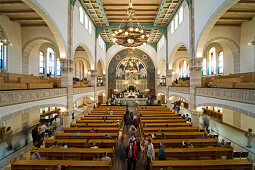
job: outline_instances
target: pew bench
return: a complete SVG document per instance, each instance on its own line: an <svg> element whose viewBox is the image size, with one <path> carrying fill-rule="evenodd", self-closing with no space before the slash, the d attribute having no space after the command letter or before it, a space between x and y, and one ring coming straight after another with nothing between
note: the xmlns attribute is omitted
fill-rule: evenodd
<svg viewBox="0 0 255 170"><path fill-rule="evenodd" d="M32 169L30 170L41 169L46 169L44 168L53 169L57 169L57 165L59 164L63 166L69 165L67 166L70 166L65 169L78 170L82 170L80 169L87 170L95 169L98 170L111 170L111 162L107 161L84 161L64 160L21 160L13 159L11 162L11 169L14 170L27 170Z"/></svg>
<svg viewBox="0 0 255 170"><path fill-rule="evenodd" d="M204 136L205 132L165 132L164 134L167 139L187 139L202 138ZM156 135L158 137L162 136L161 135L161 133L157 132L153 134ZM152 134L152 132L144 132L144 135L147 136L150 134Z"/></svg>
<svg viewBox="0 0 255 170"><path fill-rule="evenodd" d="M89 133L89 131L93 128L89 127L76 127L72 128L64 127L63 129L64 133L79 133L77 132L84 133ZM98 129L100 133L104 132L105 133L112 133L116 132L116 133L121 129L117 127L100 127L93 129L96 130Z"/></svg>
<svg viewBox="0 0 255 170"><path fill-rule="evenodd" d="M82 120L103 120L103 117L106 118L107 117L108 120L116 120L114 121L119 120L121 121L122 119L122 117L108 117L108 116L97 117L84 116L80 117L81 119Z"/></svg>
<svg viewBox="0 0 255 170"><path fill-rule="evenodd" d="M78 133L80 132L76 133L65 133L61 132L59 133L55 133L54 137L56 138L54 139L88 139L86 138L95 139L104 139L106 134L106 133ZM114 139L118 137L118 133L107 133L112 139Z"/></svg>
<svg viewBox="0 0 255 170"><path fill-rule="evenodd" d="M186 120L184 119L178 118L180 119L172 119L168 118L170 119L156 120L151 119L153 120L141 120L142 123L186 123Z"/></svg>
<svg viewBox="0 0 255 170"><path fill-rule="evenodd" d="M54 142L55 141L56 141L60 144L64 142L66 143L68 147L71 147L84 148L85 142L86 144L86 139L56 139L48 138L50 139L45 139L44 144L45 142L45 147L48 148L52 146ZM100 146L103 141L105 147L107 148L111 148L115 146L117 142L117 140L115 139L90 139L90 144L96 143L96 146Z"/></svg>
<svg viewBox="0 0 255 170"><path fill-rule="evenodd" d="M107 155L112 158L113 158L113 154L114 152L113 148L99 148L95 149L91 148L38 148L39 152L41 157L44 157L48 160L56 159L59 160L92 160L96 153L100 155L100 157L103 157L104 152L107 152ZM33 154L35 150L34 146L30 149L30 153Z"/></svg>
<svg viewBox="0 0 255 170"><path fill-rule="evenodd" d="M145 132L149 131L147 132L151 132L154 133L159 131L160 129L161 133L168 132L198 132L199 130L199 128L197 127L157 127L159 128L153 127L143 127L143 131Z"/></svg>
<svg viewBox="0 0 255 170"><path fill-rule="evenodd" d="M218 145L218 139L216 138L210 138L206 139L152 139L152 142L154 146L154 148L159 148L160 146L160 142L163 142L165 147L177 147L179 148L182 144L183 140L185 142L190 142L195 148L200 147L217 147Z"/></svg>
<svg viewBox="0 0 255 170"><path fill-rule="evenodd" d="M151 170L158 170L162 168L165 170L169 169L168 168L168 167L172 167L175 170L209 170L207 169L214 170L219 170L223 169L234 170L252 170L253 168L253 163L251 159L243 159L235 160L231 159L227 160L219 159L221 160L172 160L160 161L156 160L151 162Z"/></svg>
<svg viewBox="0 0 255 170"><path fill-rule="evenodd" d="M85 124L87 123L77 123L73 122L69 125L72 127L86 127L86 126L89 127L96 129L96 128L101 127L117 127L117 123L88 123L88 126Z"/></svg>
<svg viewBox="0 0 255 170"><path fill-rule="evenodd" d="M176 114L171 114L167 116L142 116L140 117L142 121L143 120L148 120L163 119L167 119L165 118L172 119L181 119L182 117Z"/></svg>
<svg viewBox="0 0 255 170"><path fill-rule="evenodd" d="M187 122L185 123L147 123L145 124L147 128L148 127L191 127L192 125L192 123L191 122Z"/></svg>
<svg viewBox="0 0 255 170"><path fill-rule="evenodd" d="M183 160L193 158L197 159L197 160L206 158L213 159L218 159L222 157L222 156L226 156L227 159L233 159L233 147L227 147L229 148L223 147L209 147L207 148L165 148L164 152L167 159L169 158L174 159L178 159ZM158 156L159 149L155 149L156 157Z"/></svg>
<svg viewBox="0 0 255 170"><path fill-rule="evenodd" d="M87 124L92 123L115 123L118 121L116 120L104 120L106 121L102 120L90 120L84 119L86 120L76 120L76 123L89 123ZM121 124L122 121L123 120L119 120Z"/></svg>

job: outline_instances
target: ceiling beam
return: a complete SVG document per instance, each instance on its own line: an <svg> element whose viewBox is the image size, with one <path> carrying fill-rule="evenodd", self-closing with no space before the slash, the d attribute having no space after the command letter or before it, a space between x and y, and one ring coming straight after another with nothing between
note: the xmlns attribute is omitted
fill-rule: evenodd
<svg viewBox="0 0 255 170"><path fill-rule="evenodd" d="M255 1L253 0L241 0L237 3L240 4L255 4Z"/></svg>
<svg viewBox="0 0 255 170"><path fill-rule="evenodd" d="M100 11L102 14L106 24L108 27L109 24L105 11L101 2L101 0L96 0L99 7Z"/></svg>
<svg viewBox="0 0 255 170"><path fill-rule="evenodd" d="M10 21L15 21L13 22L18 21L43 21L43 19L41 18L10 18Z"/></svg>
<svg viewBox="0 0 255 170"><path fill-rule="evenodd" d="M36 12L32 10L16 10L10 11L12 10L6 11L8 10L0 10L0 14L3 15L11 15L26 14L36 14Z"/></svg>
<svg viewBox="0 0 255 170"><path fill-rule="evenodd" d="M228 14L241 14L239 15L246 14L251 14L251 15L255 14L255 10L229 10L225 12Z"/></svg>
<svg viewBox="0 0 255 170"><path fill-rule="evenodd" d="M155 11L159 11L156 9L137 9L134 11L149 11L147 12ZM115 11L119 11L117 12L122 11L124 10L122 9L105 9L105 11L110 11L108 12ZM125 10L124 12L126 12Z"/></svg>
<svg viewBox="0 0 255 170"><path fill-rule="evenodd" d="M133 7L137 7L135 6L139 7L138 6L140 7L143 6L141 7L146 6L152 6L153 8L153 6L157 7L160 5L158 4L133 4ZM127 7L130 5L128 4L103 4L104 7L110 6L108 7L117 6L123 6Z"/></svg>
<svg viewBox="0 0 255 170"><path fill-rule="evenodd" d="M161 13L162 12L166 2L166 0L162 0L159 8L155 19L153 25L155 26L158 21L159 17L160 17Z"/></svg>
<svg viewBox="0 0 255 170"><path fill-rule="evenodd" d="M127 14L107 14L107 17L116 16L127 16ZM134 16L136 17L137 16L152 16L152 14L135 14ZM153 15L153 17L154 17L154 16Z"/></svg>
<svg viewBox="0 0 255 170"><path fill-rule="evenodd" d="M45 27L46 26L47 27L49 25L45 24L21 24L22 27Z"/></svg>
<svg viewBox="0 0 255 170"><path fill-rule="evenodd" d="M253 18L232 18L222 17L217 21L231 22L233 21L238 22L246 22L251 20Z"/></svg>
<svg viewBox="0 0 255 170"><path fill-rule="evenodd" d="M0 5L2 6L3 5L12 5L25 4L21 1L15 1L3 0L5 1L0 1Z"/></svg>
<svg viewBox="0 0 255 170"><path fill-rule="evenodd" d="M240 27L242 25L240 24L222 24L216 23L215 26L229 26Z"/></svg>

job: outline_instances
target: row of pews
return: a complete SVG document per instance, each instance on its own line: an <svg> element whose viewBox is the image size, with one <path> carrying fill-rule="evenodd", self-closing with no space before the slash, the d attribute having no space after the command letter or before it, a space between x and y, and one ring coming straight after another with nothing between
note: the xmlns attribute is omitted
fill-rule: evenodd
<svg viewBox="0 0 255 170"><path fill-rule="evenodd" d="M228 88L237 88L254 89L255 87L255 72L249 72L245 73L239 73L235 74L223 75L212 76L202 77L201 82L201 86L203 87L207 87L208 85L208 84L213 87Z"/></svg>
<svg viewBox="0 0 255 170"><path fill-rule="evenodd" d="M32 89L51 88L60 88L61 86L61 78L48 77L44 76L37 76L21 74L7 73L2 73L4 72L0 73L0 90L17 90Z"/></svg>
<svg viewBox="0 0 255 170"><path fill-rule="evenodd" d="M90 113L84 115L71 124L72 127L63 127L62 131L49 138L44 140L45 148L39 148L39 153L43 160L20 160L14 159L10 162L13 170L20 169L42 169L46 168L51 169L56 169L56 166L59 164L63 166L67 166L71 169L88 169L107 170L112 169L112 162L114 158L114 147L116 146L118 138L118 134L123 125L122 122L123 118L123 114L125 111L125 107L115 106L117 107L110 107L113 111L113 116L106 113L108 106L104 106L95 109ZM93 161L93 157L97 154L99 154L101 158L105 152L107 152L107 156L111 157L111 161ZM50 148L56 140L60 144L65 142L68 148ZM85 148L85 144L88 138L90 146L95 145L100 148ZM110 122L105 122L102 120L106 118L110 120L114 121L114 123ZM34 146L30 151L31 154L35 152ZM91 133L93 127L96 132ZM114 124L116 126L107 126ZM83 120L85 122L78 122ZM99 125L105 125L103 126L97 126Z"/></svg>
<svg viewBox="0 0 255 170"><path fill-rule="evenodd" d="M207 132L200 132L198 127L192 127L192 123L187 122L178 115L172 112L164 106L138 106L138 111L141 116L141 135L145 136L152 135L156 137L156 139L152 139L152 143L154 147L155 151L156 159L151 162L151 170L167 169L170 167L176 170L182 169L192 170L190 169L199 170L212 169L217 170L222 169L249 170L253 170L253 162L249 158L245 159L233 159L233 147L218 147L218 138L207 138ZM157 157L160 145L160 141L164 143L166 160L158 160ZM181 148L183 140L186 143L190 142L193 146L189 148ZM162 133L164 133L164 138L161 137Z"/></svg>

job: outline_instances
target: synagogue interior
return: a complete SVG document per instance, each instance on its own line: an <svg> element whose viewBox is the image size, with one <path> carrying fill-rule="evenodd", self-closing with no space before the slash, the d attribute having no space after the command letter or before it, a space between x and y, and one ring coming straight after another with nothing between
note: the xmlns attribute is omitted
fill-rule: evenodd
<svg viewBox="0 0 255 170"><path fill-rule="evenodd" d="M92 0L0 0L0 169L7 170L88 170L92 169L101 170L249 170L254 170L255 151L255 0Z"/></svg>

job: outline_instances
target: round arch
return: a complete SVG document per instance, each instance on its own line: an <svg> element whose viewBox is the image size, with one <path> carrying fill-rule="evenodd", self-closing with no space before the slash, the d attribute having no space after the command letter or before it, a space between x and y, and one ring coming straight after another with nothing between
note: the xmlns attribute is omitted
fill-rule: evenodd
<svg viewBox="0 0 255 170"><path fill-rule="evenodd" d="M31 0L22 0L22 1L35 11L46 23L51 31L57 43L59 48L60 56L62 58L67 58L66 53L66 47L63 36L59 30L61 29L59 28L58 28L56 24L53 20L52 18L44 9L37 1Z"/></svg>
<svg viewBox="0 0 255 170"><path fill-rule="evenodd" d="M240 46L233 40L227 37L218 37L214 38L208 41L205 45L203 51L204 49L203 54L207 46L211 44L212 43L216 42L222 45L226 46L231 50L233 58L234 64L234 73L240 73Z"/></svg>
<svg viewBox="0 0 255 170"><path fill-rule="evenodd" d="M200 34L197 43L196 41L195 52L196 52L194 57L197 58L202 58L203 54L203 50L205 46L207 38L210 32L214 26L215 24L224 13L235 4L240 1L238 0L225 0L212 15L208 18L207 22L204 26Z"/></svg>
<svg viewBox="0 0 255 170"><path fill-rule="evenodd" d="M98 60L97 65L97 72L98 76L103 76L106 72L105 65L103 61L104 60L99 59L101 60Z"/></svg>
<svg viewBox="0 0 255 170"><path fill-rule="evenodd" d="M152 59L151 58L148 54L143 51L139 49L135 49L134 51L133 49L132 55L141 60L145 63L147 71L147 88L152 90L155 95L155 75L156 77L155 70L155 66ZM125 49L114 55L114 56L109 63L108 68L108 89L111 90L116 89L116 71L117 65L121 62L123 58L127 57L130 53L130 49ZM110 95L109 92L108 95Z"/></svg>
<svg viewBox="0 0 255 170"><path fill-rule="evenodd" d="M30 39L22 48L22 73L24 74L28 74L29 58L31 52L35 47L43 44L44 43L48 43L52 44L55 48L59 50L58 45L57 46L56 42L49 38L45 37L37 37Z"/></svg>
<svg viewBox="0 0 255 170"><path fill-rule="evenodd" d="M189 56L189 49L186 47L188 47L185 43L181 42L179 43L175 46L175 48L170 52L169 65L168 67L171 71L173 64L173 63L176 59L176 57L175 57L177 52L180 47L185 47L187 51L187 55L189 59L190 54Z"/></svg>
<svg viewBox="0 0 255 170"><path fill-rule="evenodd" d="M75 49L73 54L73 58L72 59L76 58L75 57L75 53L77 52L77 48L79 47L83 48L85 52L88 57L88 60L90 61L88 61L90 65L90 69L93 70L95 70L95 64L93 58L93 57L90 51L84 43L80 43L76 44L74 49Z"/></svg>

